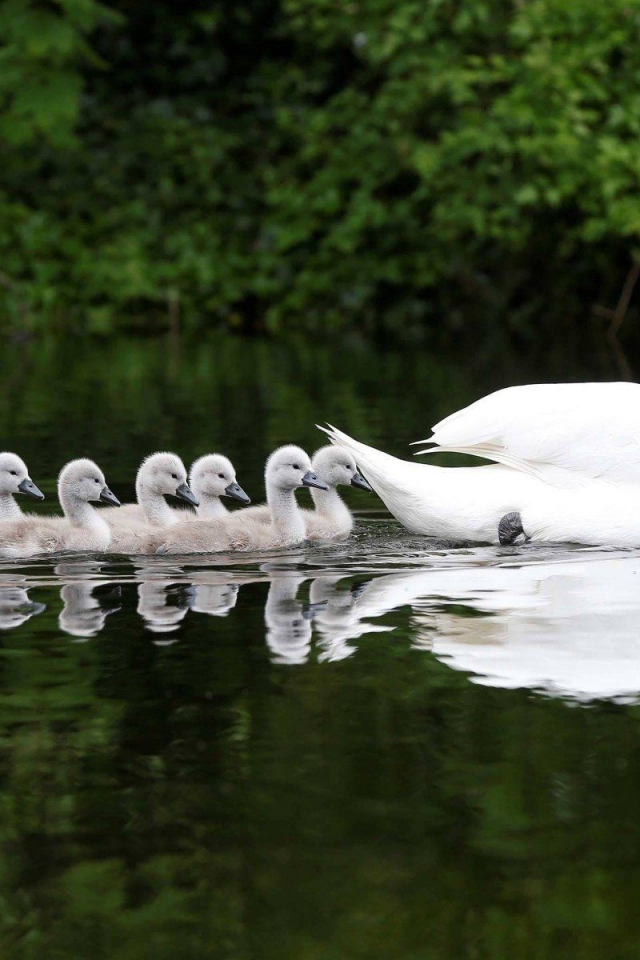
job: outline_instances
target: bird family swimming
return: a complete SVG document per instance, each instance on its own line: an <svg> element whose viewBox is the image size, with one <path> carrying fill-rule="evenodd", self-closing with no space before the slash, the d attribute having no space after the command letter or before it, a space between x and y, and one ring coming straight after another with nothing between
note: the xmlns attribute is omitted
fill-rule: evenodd
<svg viewBox="0 0 640 960"><path fill-rule="evenodd" d="M268 458L265 473L267 503L254 507L238 482L232 463L220 453L202 456L192 464L189 479L181 458L170 452L155 453L143 460L136 478L136 503L121 506L109 489L98 466L90 460L71 461L60 474L59 494L64 516L23 515L13 496L18 493L42 499L23 461L13 453L0 453L0 557L76 550L142 554L264 550L291 546L307 540L321 542L346 538L353 528L353 516L336 489L341 484L374 490L397 519L413 533L462 541L513 543L520 537L544 541L573 541L590 545L640 546L640 528L635 506L640 488L640 385L626 383L532 384L498 391L438 422L420 453L459 452L495 461L486 466L447 468L401 460L365 444L330 426L324 429L334 445L317 450L312 461L299 446L282 446ZM296 502L295 490L310 486L315 509L301 509ZM223 496L241 502L243 509L228 512ZM179 497L187 506L181 510L168 505L165 496ZM113 508L97 513L90 502L101 499Z"/></svg>

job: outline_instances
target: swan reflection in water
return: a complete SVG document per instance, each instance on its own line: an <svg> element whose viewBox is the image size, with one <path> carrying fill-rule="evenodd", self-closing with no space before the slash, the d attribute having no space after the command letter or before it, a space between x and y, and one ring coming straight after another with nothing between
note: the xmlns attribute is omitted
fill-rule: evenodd
<svg viewBox="0 0 640 960"><path fill-rule="evenodd" d="M381 619L394 611L405 610L412 648L429 652L450 668L468 673L471 682L505 688L525 688L584 701L601 698L631 700L640 698L640 557L632 554L581 551L558 561L496 557L493 564L469 560L467 566L441 566L362 579L330 572L311 577L298 568L276 568L263 564L259 571L247 574L220 569L193 572L190 576L181 568L139 565L134 582L123 582L122 598L137 592L137 611L159 646L179 641L184 618L222 618L234 614L240 591L252 584L268 584L264 609L265 639L274 665L301 665L314 653L319 662L338 662L354 655L368 634L388 633L392 643L395 626ZM60 582L62 608L57 619L61 630L77 639L90 639L104 629L108 616L121 608L118 582L104 574L99 562L61 562L53 569ZM12 573L0 577L0 630L16 629L47 608L29 599L30 583Z"/></svg>

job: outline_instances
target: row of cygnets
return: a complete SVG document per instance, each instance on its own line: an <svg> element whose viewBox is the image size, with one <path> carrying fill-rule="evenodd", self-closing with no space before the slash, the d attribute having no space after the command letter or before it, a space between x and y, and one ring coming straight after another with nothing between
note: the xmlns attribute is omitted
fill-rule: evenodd
<svg viewBox="0 0 640 960"><path fill-rule="evenodd" d="M332 446L319 449L311 460L301 448L290 444L275 451L267 460L265 472L266 504L247 506L251 501L237 481L233 466L227 457L213 453L195 460L188 477L183 461L175 453L159 452L144 459L135 478L137 503L123 506L107 485L104 474L95 462L86 458L72 461L61 470L57 488L63 516L23 514L13 495L21 493L40 501L44 496L29 476L25 463L15 453L0 453L0 556L15 558L72 551L129 554L180 554L273 549L309 541L330 541L348 537L354 524L351 513L336 489L343 484L371 491L349 451ZM310 487L315 509L300 509L296 499L297 488ZM222 501L223 496L240 502L244 508L230 512ZM187 504L186 508L171 507L164 497L173 496ZM95 501L107 505L107 509L95 510Z"/></svg>

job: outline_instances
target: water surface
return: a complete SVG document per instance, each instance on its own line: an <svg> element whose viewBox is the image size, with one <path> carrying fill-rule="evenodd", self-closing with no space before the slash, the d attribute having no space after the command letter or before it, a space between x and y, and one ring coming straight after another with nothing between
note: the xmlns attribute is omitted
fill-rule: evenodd
<svg viewBox="0 0 640 960"><path fill-rule="evenodd" d="M344 544L252 555L179 558L73 557L0 563L0 937L3 958L161 958L252 960L443 960L636 957L638 953L640 738L640 553L563 547L457 547L406 534L370 496L355 492L348 499L359 512L355 535ZM102 464L113 489L127 499L140 456L161 448L175 449L187 460L216 448L231 455L244 488L259 495L263 457L279 442L318 445L314 422L327 419L400 455L440 416L497 385L504 371L448 365L432 357L371 354L356 346L344 354L214 340L204 350L150 343L107 345L102 351L21 346L4 352L3 446L25 455L36 482L53 495L57 468L70 456L91 455Z"/></svg>

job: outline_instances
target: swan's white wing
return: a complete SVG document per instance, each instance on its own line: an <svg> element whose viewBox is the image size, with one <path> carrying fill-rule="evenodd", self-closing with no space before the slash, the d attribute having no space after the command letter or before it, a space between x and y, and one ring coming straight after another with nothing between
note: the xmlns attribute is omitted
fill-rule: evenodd
<svg viewBox="0 0 640 960"><path fill-rule="evenodd" d="M498 391L447 417L433 428L433 436L426 442L436 444L438 449L471 454L500 462L543 479L556 481L561 474L640 483L640 385L631 383L614 383L542 384L513 387Z"/></svg>

